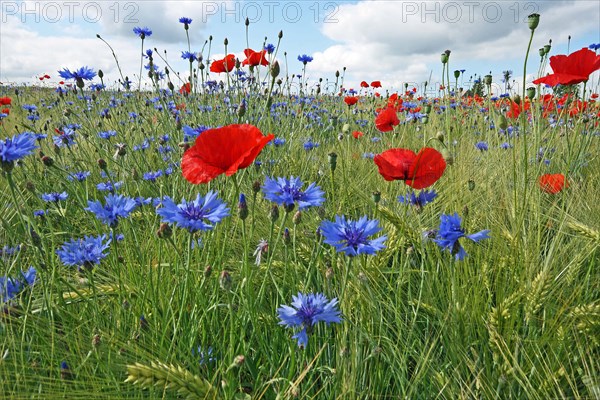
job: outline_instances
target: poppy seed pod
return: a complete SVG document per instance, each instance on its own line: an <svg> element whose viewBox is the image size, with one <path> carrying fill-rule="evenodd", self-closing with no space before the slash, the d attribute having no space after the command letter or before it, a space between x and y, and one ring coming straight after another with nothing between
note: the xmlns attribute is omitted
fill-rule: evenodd
<svg viewBox="0 0 600 400"><path fill-rule="evenodd" d="M381 193L379 191L375 191L373 192L372 193L372 199L375 204L378 204L380 202L381 198Z"/></svg>
<svg viewBox="0 0 600 400"><path fill-rule="evenodd" d="M442 64L446 64L447 63L449 58L447 54L444 52L445 53L441 53L441 60Z"/></svg>
<svg viewBox="0 0 600 400"><path fill-rule="evenodd" d="M444 132L440 131L436 133L436 139L442 143L444 143L444 141L445 137Z"/></svg>
<svg viewBox="0 0 600 400"><path fill-rule="evenodd" d="M455 70L454 72L454 76L457 80L460 76L460 70Z"/></svg>
<svg viewBox="0 0 600 400"><path fill-rule="evenodd" d="M535 97L536 93L536 88L534 87L529 87L527 90L527 97L531 100Z"/></svg>
<svg viewBox="0 0 600 400"><path fill-rule="evenodd" d="M423 110L425 114L429 114L430 113L432 108L431 104L428 104L423 107Z"/></svg>
<svg viewBox="0 0 600 400"><path fill-rule="evenodd" d="M518 105L520 105L521 101L521 98L518 94L513 97L513 101Z"/></svg>
<svg viewBox="0 0 600 400"><path fill-rule="evenodd" d="M492 75L489 74L484 76L484 83L488 86L492 84L492 77L493 79Z"/></svg>
<svg viewBox="0 0 600 400"><path fill-rule="evenodd" d="M546 53L544 48L540 48L539 51L539 53L540 57L544 57Z"/></svg>
<svg viewBox="0 0 600 400"><path fill-rule="evenodd" d="M549 53L551 49L551 45L549 44L548 44L543 47L545 54L548 54Z"/></svg>
<svg viewBox="0 0 600 400"><path fill-rule="evenodd" d="M528 24L529 28L533 31L534 30L538 27L540 18L540 15L535 13L534 14L530 14L528 17Z"/></svg>

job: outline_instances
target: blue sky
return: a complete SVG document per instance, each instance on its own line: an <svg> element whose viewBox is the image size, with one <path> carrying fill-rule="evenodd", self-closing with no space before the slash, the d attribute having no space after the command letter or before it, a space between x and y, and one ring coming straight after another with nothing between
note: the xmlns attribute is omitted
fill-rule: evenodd
<svg viewBox="0 0 600 400"><path fill-rule="evenodd" d="M499 84L503 70L510 69L518 83L522 78L522 65L529 35L525 17L533 11L541 14L540 24L535 33L528 70L528 81L536 77L539 64L538 49L553 39L552 55L567 53L568 35L572 36L570 51L600 42L600 2L583 0L571 1L315 1L57 1L14 1L0 0L0 81L39 84L36 77L47 73L52 76L51 83L58 80L57 70L64 68L75 69L84 65L103 70L108 82L114 82L120 77L109 49L96 36L97 32L114 47L124 73L137 83L142 41L131 32L135 26L148 26L154 33L144 42L144 48L157 48L162 55L165 49L170 65L183 75L187 73L187 63L180 59L181 51L187 50L186 34L178 18L184 16L194 19L189 29L192 51L199 52L209 35L213 36L210 59L224 55L223 39L229 39L228 52L233 52L242 59L246 41L245 17L250 19L248 44L258 50L267 36L267 43L277 43L277 34L281 29L284 34L278 56L284 75L286 71L283 53L287 52L288 74L301 73L302 65L296 58L301 53L315 57L307 67L308 84L315 84L319 78L335 81L335 71L346 67L345 86L357 88L360 81L381 80L384 90L402 89L405 82L419 86L432 75L431 86L441 80L440 52L451 49L450 69L465 69L464 85L468 86L469 76L491 72ZM591 83L598 83L597 75Z"/></svg>

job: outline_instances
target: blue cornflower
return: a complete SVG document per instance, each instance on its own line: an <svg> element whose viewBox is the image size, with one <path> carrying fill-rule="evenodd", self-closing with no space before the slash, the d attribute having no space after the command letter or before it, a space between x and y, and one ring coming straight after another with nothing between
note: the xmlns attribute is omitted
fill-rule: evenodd
<svg viewBox="0 0 600 400"><path fill-rule="evenodd" d="M4 140L0 140L0 161L3 167L6 165L6 167L12 166L14 161L16 161L32 153L37 147L35 144L35 136L29 133L24 133L17 135L13 135L12 138L7 138Z"/></svg>
<svg viewBox="0 0 600 400"><path fill-rule="evenodd" d="M68 80L71 79L79 81L84 80L90 80L95 77L97 73L93 70L87 67L88 66L84 66L73 72L65 68L61 71L58 71L59 75L64 79Z"/></svg>
<svg viewBox="0 0 600 400"><path fill-rule="evenodd" d="M197 60L197 57L195 53L187 51L182 51L181 58L189 60L191 62L193 62Z"/></svg>
<svg viewBox="0 0 600 400"><path fill-rule="evenodd" d="M35 282L37 271L32 265L27 271L21 272L19 278L5 277L0 277L0 303L5 303L17 296L26 286L24 285L32 286Z"/></svg>
<svg viewBox="0 0 600 400"><path fill-rule="evenodd" d="M41 195L42 200L46 201L47 202L54 202L63 201L67 199L68 198L68 194L67 193L63 191L62 193L54 192L49 193L45 193Z"/></svg>
<svg viewBox="0 0 600 400"><path fill-rule="evenodd" d="M212 346L207 347L205 351L202 346L197 346L199 347L195 350L192 349L192 355L196 355L200 357L199 364L201 365L205 365L209 363L209 362L213 362L216 361L216 357L214 357L214 350Z"/></svg>
<svg viewBox="0 0 600 400"><path fill-rule="evenodd" d="M180 204L175 204L171 199L167 197L162 200L162 207L156 211L158 215L163 216L163 222L173 223L182 228L186 229L192 233L200 230L204 231L213 229L215 223L220 222L224 217L229 216L229 209L217 196L217 192L209 191L204 198L199 193L194 201L187 202L184 198Z"/></svg>
<svg viewBox="0 0 600 400"><path fill-rule="evenodd" d="M108 130L110 131L107 131L99 132L97 136L103 139L109 139L117 135L117 133L116 131Z"/></svg>
<svg viewBox="0 0 600 400"><path fill-rule="evenodd" d="M275 48L275 46L273 44L269 43L264 46L264 50L266 50L268 54L272 54L274 52Z"/></svg>
<svg viewBox="0 0 600 400"><path fill-rule="evenodd" d="M134 199L120 195L114 195L112 193L105 197L106 204L104 205L99 201L88 201L88 207L84 210L93 212L101 222L108 225L113 228L117 226L119 218L126 218L138 206Z"/></svg>
<svg viewBox="0 0 600 400"><path fill-rule="evenodd" d="M509 149L513 147L510 143L506 142L505 142L500 145L500 148L505 149Z"/></svg>
<svg viewBox="0 0 600 400"><path fill-rule="evenodd" d="M313 57L309 56L305 54L303 55L299 55L297 59L305 65L310 62L313 61Z"/></svg>
<svg viewBox="0 0 600 400"><path fill-rule="evenodd" d="M437 196L437 194L434 190L430 191L424 190L417 195L413 192L404 196L398 196L398 200L400 203L413 205L421 208L427 204L432 202Z"/></svg>
<svg viewBox="0 0 600 400"><path fill-rule="evenodd" d="M319 147L320 144L318 143L313 142L312 139L308 139L303 145L304 149L307 151L309 151L315 148Z"/></svg>
<svg viewBox="0 0 600 400"><path fill-rule="evenodd" d="M483 141L479 141L481 142L477 142L475 145L476 148L481 151L486 151L488 150L488 146L487 142Z"/></svg>
<svg viewBox="0 0 600 400"><path fill-rule="evenodd" d="M66 127L63 130L62 134L56 135L58 136L53 136L53 141L56 146L61 147L65 147L63 146L69 147L75 144L76 144L75 139L76 135L75 131Z"/></svg>
<svg viewBox="0 0 600 400"><path fill-rule="evenodd" d="M44 217L46 214L45 210L35 210L33 213L34 216L37 217Z"/></svg>
<svg viewBox="0 0 600 400"><path fill-rule="evenodd" d="M146 38L146 37L150 37L152 35L152 31L148 28L146 27L142 28L140 27L137 27L133 28L133 33L139 36L142 40Z"/></svg>
<svg viewBox="0 0 600 400"><path fill-rule="evenodd" d="M342 320L338 306L338 300L335 298L330 301L322 294L318 293L317 294L309 293L305 295L299 292L297 296L293 296L292 307L285 305L281 306L277 310L280 321L279 325L292 328L301 327L302 329L291 338L298 339L298 346L306 348L308 344L308 334L312 332L314 325L321 321L328 325L331 323L340 323Z"/></svg>
<svg viewBox="0 0 600 400"><path fill-rule="evenodd" d="M37 107L36 105L24 104L23 106L22 104L22 109L23 109L29 112L27 113L32 113L37 111Z"/></svg>
<svg viewBox="0 0 600 400"><path fill-rule="evenodd" d="M109 247L110 241L105 234L97 237L89 236L78 239L72 239L68 242L64 243L61 249L56 250L56 252L63 264L67 266L78 266L78 269L85 268L90 268L94 265L100 264L98 263L107 256L104 252Z"/></svg>
<svg viewBox="0 0 600 400"><path fill-rule="evenodd" d="M186 30L189 29L189 25L192 23L192 19L187 17L181 17L180 19L179 17L179 22L185 25L184 26L184 27Z"/></svg>
<svg viewBox="0 0 600 400"><path fill-rule="evenodd" d="M451 253L451 254L456 256L456 260L463 260L466 255L466 252L459 242L460 238L465 237L476 243L483 239L489 238L488 234L490 230L483 230L477 233L469 235L466 235L463 229L461 229L461 219L456 212L454 215L442 215L439 229L435 241L443 249L448 249Z"/></svg>
<svg viewBox="0 0 600 400"><path fill-rule="evenodd" d="M88 171L81 171L79 172L70 173L67 177L67 178L70 182L75 180L81 182L85 181L90 175L92 173Z"/></svg>
<svg viewBox="0 0 600 400"><path fill-rule="evenodd" d="M335 247L337 252L343 252L349 256L355 256L361 254L374 254L385 247L383 243L387 240L387 236L384 235L372 240L368 237L381 231L382 229L378 224L378 220L368 220L366 216L361 217L358 221L346 220L345 216L335 216L335 222L329 221L323 221L320 226L321 234L325 237L324 242Z"/></svg>
<svg viewBox="0 0 600 400"><path fill-rule="evenodd" d="M120 189L120 188L123 184L123 182L121 181L113 183L114 182L108 181L106 182L100 183L96 185L97 190L102 191L108 191L112 193L116 190Z"/></svg>
<svg viewBox="0 0 600 400"><path fill-rule="evenodd" d="M143 179L152 182L156 182L156 179L164 175L162 170L159 170L155 172L147 172L143 174Z"/></svg>
<svg viewBox="0 0 600 400"><path fill-rule="evenodd" d="M272 141L270 142L268 142L276 147L278 147L283 146L286 142L287 141L283 138L276 138Z"/></svg>
<svg viewBox="0 0 600 400"><path fill-rule="evenodd" d="M267 177L262 188L265 199L276 203L283 206L287 212L291 211L294 207L295 203L297 202L300 210L313 206L320 206L325 200L323 191L315 183L311 183L305 190L301 190L303 183L299 177L291 177L290 179L284 178L271 179Z"/></svg>

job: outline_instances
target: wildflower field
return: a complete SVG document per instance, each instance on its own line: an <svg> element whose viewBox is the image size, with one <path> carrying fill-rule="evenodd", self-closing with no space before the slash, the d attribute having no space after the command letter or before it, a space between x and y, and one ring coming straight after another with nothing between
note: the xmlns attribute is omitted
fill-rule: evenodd
<svg viewBox="0 0 600 400"><path fill-rule="evenodd" d="M223 41L215 38L199 52L183 51L191 70L170 71L159 53L143 46L152 29L138 26L130 39L141 41L140 73L127 71L111 86L94 66L69 66L51 75L62 82L53 88L36 85L0 85L0 382L2 398L384 399L511 399L600 398L600 116L597 45L552 57L550 45L529 56L529 69L551 66L553 73L506 92L492 91L492 75L479 77L471 88L461 90L450 51L442 50L443 86L387 91L384 82L365 82L353 89L344 87L344 69L324 82L298 74L313 58L307 55L285 55L283 32L274 44L258 43L253 51L241 40L225 39L223 60L210 58ZM540 16L531 15L522 30L533 36ZM187 31L193 20L180 18L181 27ZM236 59L232 52L242 49L247 59ZM151 84L141 91L142 73Z"/></svg>

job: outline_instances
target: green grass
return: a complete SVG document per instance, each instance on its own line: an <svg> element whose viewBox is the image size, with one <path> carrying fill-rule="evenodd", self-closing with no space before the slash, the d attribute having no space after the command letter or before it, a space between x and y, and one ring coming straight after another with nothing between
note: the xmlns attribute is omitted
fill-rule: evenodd
<svg viewBox="0 0 600 400"><path fill-rule="evenodd" d="M51 92L21 88L8 118L0 126L2 138L26 130L53 135L56 127L79 122L77 145L55 151L50 137L40 142L40 150L54 159L54 165L46 168L35 154L13 169L14 198L5 172L0 178L0 245L23 246L14 256L0 256L0 276L12 276L33 264L39 272L35 286L4 306L0 324L0 368L2 397L11 398L245 398L320 398L501 399L600 398L599 356L600 352L600 164L596 122L574 117L572 126L552 128L536 113L527 135L509 139L490 129L478 107L431 113L428 124L410 123L382 135L373 127L373 110L385 101L368 97L358 105L359 115L353 116L339 97L320 94L309 104L298 104L293 97L280 95L273 100L289 102L278 119L260 117L266 99L252 95L244 118L224 111L223 94L173 99L193 112L182 116L182 124L218 126L246 120L287 141L283 147L266 146L259 158L261 167L252 166L230 177L220 176L208 185L192 186L178 172L151 183L140 176L168 166L157 151L159 135L170 134L171 162L181 160L183 133L169 113L144 105L155 94L137 93L110 112L110 120L97 117L112 95L123 100L123 93L98 93L88 107L71 93L62 98ZM151 206L140 207L113 231L126 239L111 244L108 257L91 272L83 274L62 265L54 252L67 240L111 231L86 210L88 200L103 200L106 193L97 191L94 184L105 181L96 162L104 158L115 181L125 182L119 193L147 197L170 196L177 202L214 189L233 211L213 231L201 233L202 248L188 249L189 233L174 227L171 240L157 238L160 218ZM455 160L433 187L440 196L420 211L398 203L396 197L409 191L403 182L384 182L372 160L361 155L397 147L419 150L426 144L441 150L447 145ZM378 218L388 237L387 248L376 255L349 259L323 243L316 233L321 220L337 216ZM306 349L298 348L290 330L279 325L276 310L298 292L320 292L339 299L344 323L316 327ZM278 221L270 222L271 203L251 191L255 180L292 175L321 186L327 199L322 210L306 209L297 225L281 208ZM490 238L479 243L463 242L469 256L460 262L422 235L425 231L438 228L441 214L460 213L467 234L490 228ZM541 173L565 172L571 187L555 195L543 193L536 182ZM244 223L238 217L235 179L248 200L250 215ZM67 190L69 199L56 205L45 205L41 193ZM260 239L269 239L269 250L258 267L252 255ZM33 124L26 119L21 104L37 104L41 119ZM549 166L535 160L539 146L554 148ZM324 124L320 126L301 114L315 104ZM70 182L67 173L80 170L92 171L86 182ZM214 361L201 362L197 347L212 348ZM232 274L231 288L224 290L218 279L223 270ZM111 142L97 138L97 132L112 129L119 133ZM115 142L127 143L127 154L113 159ZM157 138L145 152L132 150L150 136ZM302 145L308 137L321 145L308 153ZM337 167L332 177L328 153L337 152ZM481 153L473 143L485 139L491 149ZM280 236L286 226L292 232L288 245ZM45 219L32 217L36 209L48 209ZM132 110L140 114L140 123L128 123ZM214 106L213 112L198 112L197 104ZM361 129L366 135L356 141L349 133ZM67 361L71 371L61 374L60 362ZM382 192L379 204L372 202L373 191ZM434 139L441 130L445 136L445 145ZM363 129L356 124L356 118L370 121ZM498 148L505 140L514 145L513 149ZM41 237L39 243L32 240L31 229ZM339 138L346 122L350 129ZM230 102L240 101L236 92ZM245 362L234 362L242 354Z"/></svg>

